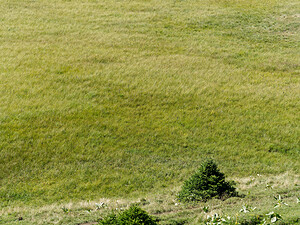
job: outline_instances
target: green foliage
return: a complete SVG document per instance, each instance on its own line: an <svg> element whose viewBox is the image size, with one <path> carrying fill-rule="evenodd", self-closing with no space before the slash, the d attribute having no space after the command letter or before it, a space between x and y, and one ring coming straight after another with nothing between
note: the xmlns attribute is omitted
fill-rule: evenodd
<svg viewBox="0 0 300 225"><path fill-rule="evenodd" d="M262 215L255 215L251 217L252 218L242 220L240 223L242 225L255 225L262 224L264 220L264 216Z"/></svg>
<svg viewBox="0 0 300 225"><path fill-rule="evenodd" d="M221 216L220 217L217 213L215 214L214 215L210 217L211 216L208 216L205 224L208 225L213 225L226 224L230 224L231 217L230 219L230 217L226 218Z"/></svg>
<svg viewBox="0 0 300 225"><path fill-rule="evenodd" d="M224 198L237 195L237 193L233 182L229 182L225 181L225 176L218 168L216 163L211 159L209 159L202 163L200 167L197 172L188 179L184 184L182 188L178 195L178 199L185 202L194 201L205 201L214 197L219 198Z"/></svg>
<svg viewBox="0 0 300 225"><path fill-rule="evenodd" d="M282 219L281 215L272 211L273 212L271 212L267 214L266 214L269 218L271 223L274 223L280 220L282 220Z"/></svg>
<svg viewBox="0 0 300 225"><path fill-rule="evenodd" d="M100 225L118 225L118 221L117 216L115 213L112 213L99 222Z"/></svg>
<svg viewBox="0 0 300 225"><path fill-rule="evenodd" d="M155 225L158 223L150 216L149 216L147 212L136 206L131 206L131 207L118 215L114 213L110 214L110 215L102 220L99 224L102 225L151 225Z"/></svg>
<svg viewBox="0 0 300 225"><path fill-rule="evenodd" d="M201 209L206 213L210 212L209 211L209 207L207 206L205 206Z"/></svg>
<svg viewBox="0 0 300 225"><path fill-rule="evenodd" d="M70 210L68 208L64 207L62 207L63 212L65 213L69 213Z"/></svg>
<svg viewBox="0 0 300 225"><path fill-rule="evenodd" d="M207 225L227 225L225 224L232 225L262 225L281 224L286 224L282 219L281 215L277 213L271 212L265 215L261 215L257 214L258 215L252 215L246 219L238 219L238 217L221 216L217 214L211 215L213 216L208 216L204 223Z"/></svg>
<svg viewBox="0 0 300 225"><path fill-rule="evenodd" d="M278 195L278 197L276 196L274 196L275 201L276 199L276 205L275 203L274 208L285 206L289 205L288 204L284 202L281 196L282 195Z"/></svg>

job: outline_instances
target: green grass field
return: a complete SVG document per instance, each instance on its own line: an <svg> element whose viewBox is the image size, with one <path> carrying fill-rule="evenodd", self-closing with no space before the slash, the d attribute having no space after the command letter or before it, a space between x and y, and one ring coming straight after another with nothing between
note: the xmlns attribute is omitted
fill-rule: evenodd
<svg viewBox="0 0 300 225"><path fill-rule="evenodd" d="M300 194L300 0L47 0L0 0L0 224L44 224L48 223L73 224L94 220L101 214L101 210L93 214L81 214L81 209L104 199L115 206L118 199L126 205L142 198L151 199L151 203L145 206L151 213L160 215L166 222L183 217L190 218L189 223L197 223L201 213L197 211L200 206L181 206L179 211L173 203L176 192L205 158L213 157L227 177L238 182L237 189L247 197L220 202L213 199L209 206L220 213L231 213L246 202L261 207L262 212L273 208L272 196L279 193L291 202L288 207L279 212L290 221L300 218L300 204L296 205L293 199ZM67 205L73 209L72 214L63 213L60 205ZM268 182L275 187L270 191L263 191ZM256 184L250 176L257 177L257 173L263 176ZM22 214L25 220L15 221Z"/></svg>

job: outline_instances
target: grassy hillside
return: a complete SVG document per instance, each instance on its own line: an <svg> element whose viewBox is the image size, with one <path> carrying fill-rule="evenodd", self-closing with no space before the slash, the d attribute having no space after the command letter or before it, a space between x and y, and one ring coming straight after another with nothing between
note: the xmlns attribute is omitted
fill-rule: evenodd
<svg viewBox="0 0 300 225"><path fill-rule="evenodd" d="M159 193L166 193L182 184L206 157L213 157L228 176L242 181L257 174L262 174L266 177L286 177L284 189L299 192L300 154L300 13L300 2L296 0L136 0L128 1L106 0L0 0L0 204L3 213L17 206L24 207L111 198L131 199Z"/></svg>

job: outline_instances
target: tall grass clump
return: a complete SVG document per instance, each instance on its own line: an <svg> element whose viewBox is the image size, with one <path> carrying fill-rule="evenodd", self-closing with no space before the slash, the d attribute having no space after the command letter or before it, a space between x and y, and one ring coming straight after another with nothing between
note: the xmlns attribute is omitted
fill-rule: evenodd
<svg viewBox="0 0 300 225"><path fill-rule="evenodd" d="M179 200L184 202L197 201L205 201L212 198L222 198L222 199L233 196L237 196L236 188L234 186L234 181L229 182L225 181L225 176L218 168L216 163L212 159L208 159L202 163L200 167L197 172L190 177L184 184L181 191L179 192L178 197Z"/></svg>

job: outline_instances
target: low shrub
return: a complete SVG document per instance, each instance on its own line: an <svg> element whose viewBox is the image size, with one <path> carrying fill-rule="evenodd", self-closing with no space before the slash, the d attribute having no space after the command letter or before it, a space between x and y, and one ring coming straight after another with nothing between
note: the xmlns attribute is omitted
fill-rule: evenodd
<svg viewBox="0 0 300 225"><path fill-rule="evenodd" d="M136 206L131 206L130 208L118 214L114 213L111 214L99 222L100 225L154 225L158 224L155 219L148 215L148 213L140 208Z"/></svg>
<svg viewBox="0 0 300 225"><path fill-rule="evenodd" d="M225 181L225 176L218 168L216 163L211 159L209 159L202 163L200 167L197 172L188 179L184 184L181 190L177 196L179 200L184 202L197 201L205 201L212 198L220 198L224 199L233 196L237 196L236 190L234 186L234 182L229 182Z"/></svg>

